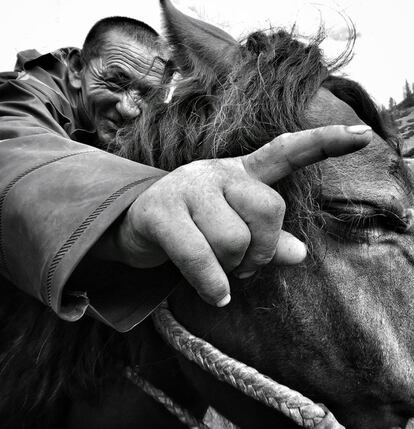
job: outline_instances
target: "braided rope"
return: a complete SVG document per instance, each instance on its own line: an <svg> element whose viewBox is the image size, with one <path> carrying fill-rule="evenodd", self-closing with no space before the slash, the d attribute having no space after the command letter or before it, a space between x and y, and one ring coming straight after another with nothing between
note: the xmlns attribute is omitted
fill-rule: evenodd
<svg viewBox="0 0 414 429"><path fill-rule="evenodd" d="M126 378L140 388L147 394L153 398L156 401L164 406L170 413L174 415L184 424L191 428L204 429L210 429L207 425L190 414L186 409L182 407L169 397L162 391L158 389L139 375L139 370L127 367L125 372Z"/></svg>
<svg viewBox="0 0 414 429"><path fill-rule="evenodd" d="M284 414L300 426L307 428L315 428L327 416L328 411L302 395L298 392L276 382L268 377L261 374L256 370L226 355L207 342L191 334L175 320L168 308L168 304L164 302L153 314L154 323L156 328L166 341L175 349L185 355L187 359L198 364L203 369L213 374L217 379L228 383L245 394ZM334 418L330 412L329 414L331 429L337 429L344 428Z"/></svg>

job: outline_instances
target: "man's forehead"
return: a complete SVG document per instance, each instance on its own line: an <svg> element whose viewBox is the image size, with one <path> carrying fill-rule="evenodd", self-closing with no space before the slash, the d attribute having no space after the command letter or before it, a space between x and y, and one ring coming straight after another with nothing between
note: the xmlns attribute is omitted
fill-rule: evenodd
<svg viewBox="0 0 414 429"><path fill-rule="evenodd" d="M161 50L143 44L130 36L121 34L117 32L111 32L107 35L106 42L101 49L101 58L102 64L106 71L112 71L116 72L122 71L126 74L132 77L146 75L156 77L162 76L165 64L165 60L163 59Z"/></svg>

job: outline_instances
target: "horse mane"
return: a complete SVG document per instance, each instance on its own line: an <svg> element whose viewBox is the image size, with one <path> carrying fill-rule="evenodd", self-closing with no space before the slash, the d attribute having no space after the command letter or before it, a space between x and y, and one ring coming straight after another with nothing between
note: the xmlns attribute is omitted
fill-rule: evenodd
<svg viewBox="0 0 414 429"><path fill-rule="evenodd" d="M240 59L223 82L212 76L212 69L206 67L205 73L209 76L203 78L185 77L177 82L173 98L170 104L160 103L153 100L148 100L149 107L135 125L123 131L119 137L121 141L119 154L133 160L146 163L169 170L197 159L213 158L240 155L253 151L281 133L299 131L307 126L304 116L304 109L328 75L328 71L317 43L306 45L298 41L288 32L281 30L271 34L260 32L252 33L240 48Z"/></svg>
<svg viewBox="0 0 414 429"><path fill-rule="evenodd" d="M56 427L58 421L62 421L67 412L66 401L67 397L87 398L92 390L97 396L108 374L114 374L118 357L113 351L129 356L128 344L121 336L108 327L92 319L87 317L75 323L69 323L59 319L53 311L35 299L25 294L9 283L4 277L0 276L0 289L2 299L0 309L0 416L3 427L29 427L33 428Z"/></svg>
<svg viewBox="0 0 414 429"><path fill-rule="evenodd" d="M298 131L309 127L304 113L307 105L320 87L324 86L353 107L357 114L384 138L388 135L368 94L347 81L329 76L329 68L322 57L318 41L307 45L296 40L291 33L281 30L271 34L255 31L240 48L240 58L224 80L217 80L212 70L206 70L202 80L198 74L177 81L172 101L167 104L159 93L153 94L148 101L148 107L135 125L124 129L119 134L119 155L133 160L169 170L197 159L237 156L253 151L282 133ZM50 415L52 420L63 411L64 398L92 391L97 393L107 373L114 372L119 359L112 354L113 349L130 358L133 346L124 336L87 317L73 324L62 321L46 307L6 284L6 280L2 279L2 302L0 309L0 417L12 419L24 415L33 428L35 419ZM317 210L318 166L300 170L276 185L287 203L285 230L292 231L302 239L308 236L308 228ZM175 72L173 63L165 72L170 76Z"/></svg>
<svg viewBox="0 0 414 429"><path fill-rule="evenodd" d="M170 171L184 164L201 159L239 156L253 151L283 133L299 131L310 127L305 116L306 107L330 73L319 48L321 38L319 33L313 42L307 45L297 40L292 33L282 30L273 33L255 32L248 36L245 43L240 46L240 57L224 80L213 77L212 68L206 67L206 76L200 78L200 72L177 81L172 101L168 104L161 102L159 95L147 102L148 108L134 125L119 132L118 155ZM274 186L286 201L285 229L306 240L314 213L318 211L314 185L319 181L318 168L314 166L296 172ZM308 220L301 223L297 219Z"/></svg>
<svg viewBox="0 0 414 429"><path fill-rule="evenodd" d="M324 81L322 86L330 91L334 95L349 105L363 122L371 126L374 132L386 141L392 140L395 136L387 127L387 126L383 120L375 103L365 89L358 83L340 76L329 75Z"/></svg>

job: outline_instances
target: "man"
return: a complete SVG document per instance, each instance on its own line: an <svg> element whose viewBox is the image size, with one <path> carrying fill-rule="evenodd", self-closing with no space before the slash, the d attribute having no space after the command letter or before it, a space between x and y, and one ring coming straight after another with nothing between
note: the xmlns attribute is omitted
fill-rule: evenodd
<svg viewBox="0 0 414 429"><path fill-rule="evenodd" d="M2 182L3 195L7 201L1 208L3 222L6 218L14 188L19 194L16 200L38 207L41 211L28 215L28 230L23 241L28 244L26 257L38 259L28 264L32 269L21 271L20 262L15 265L14 250L8 248L7 242L12 243L21 227L13 223L18 219L12 214L12 224L2 231L2 255L1 272L14 284L56 309L61 316L73 320L85 312L85 296L73 296L67 300L81 302L67 312L59 310L61 292L55 281L61 282L60 275L67 276L85 252L83 236L76 246L80 252L68 265L69 272L60 273L60 264L56 267L58 273L49 278L49 284L45 284L45 273L41 267L66 242L84 214L72 217L71 209L76 211L81 207L90 213L97 209L97 200L86 202L85 193L92 186L96 197L102 202L113 197L117 209L104 210L97 221L105 228L88 244L89 248L106 227L113 222L132 201L136 190L142 191L151 183L147 176L159 176L162 172L145 167L141 174L123 175L133 163L119 163L120 159L75 142L79 142L110 151L114 150L116 130L126 122L138 116L146 104L140 94L154 80L160 81L163 74L162 50L158 35L152 28L139 21L122 17L104 18L94 25L86 38L82 51L75 49L63 49L40 57L35 51L27 51L19 55L15 73L2 74L0 96L0 132L2 160L12 156L2 170ZM118 174L120 180L100 196L100 186L113 181L112 173ZM38 200L28 203L33 189L36 185L38 190L44 193L41 205ZM48 250L48 255L39 253L39 247L47 246L52 235L54 243ZM32 182L27 192L18 190L27 176ZM41 240L31 249L30 240ZM75 168L80 162L84 167L81 172ZM72 194L72 187L78 187L79 193ZM58 185L53 189L47 189L52 182ZM77 184L70 181L75 175ZM71 221L65 223L66 214ZM63 204L59 209L58 199ZM7 230L13 233L8 238ZM16 278L13 272L20 273Z"/></svg>
<svg viewBox="0 0 414 429"><path fill-rule="evenodd" d="M303 243L281 230L285 202L267 185L289 173L294 165L303 166L321 159L332 153L337 156L365 146L371 137L365 130L340 127L281 136L261 152L240 158L192 163L168 174L160 170L123 159L107 152L115 150L115 133L124 122L136 118L145 107L145 91L160 84L163 78L163 50L155 31L143 23L127 18L113 17L98 22L89 33L82 50L64 50L20 62L18 74L5 76L0 92L0 272L14 285L48 305L62 318L69 321L79 320L87 310L95 317L121 331L129 330L149 314L170 292L176 280L137 283L143 268L159 267L168 260L172 261L204 300L219 307L227 305L230 300L229 272L244 279L275 257L282 263L298 263L307 255ZM107 269L109 260L123 279L122 286L93 284L93 278ZM282 156L275 165L275 155Z"/></svg>

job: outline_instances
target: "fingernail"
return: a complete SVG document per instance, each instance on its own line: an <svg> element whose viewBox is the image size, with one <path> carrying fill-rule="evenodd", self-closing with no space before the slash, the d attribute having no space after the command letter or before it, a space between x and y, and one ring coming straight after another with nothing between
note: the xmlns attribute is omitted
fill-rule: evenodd
<svg viewBox="0 0 414 429"><path fill-rule="evenodd" d="M370 127L366 125L355 125L353 126L348 126L346 127L346 131L352 134L357 134L361 135L366 133L367 132L372 130L371 127Z"/></svg>
<svg viewBox="0 0 414 429"><path fill-rule="evenodd" d="M228 294L226 296L216 303L216 306L219 307L223 307L227 305L230 301L231 300L231 296L232 295Z"/></svg>
<svg viewBox="0 0 414 429"><path fill-rule="evenodd" d="M245 279L253 276L256 272L257 271L248 271L246 272L237 272L233 273L235 277L241 279Z"/></svg>

